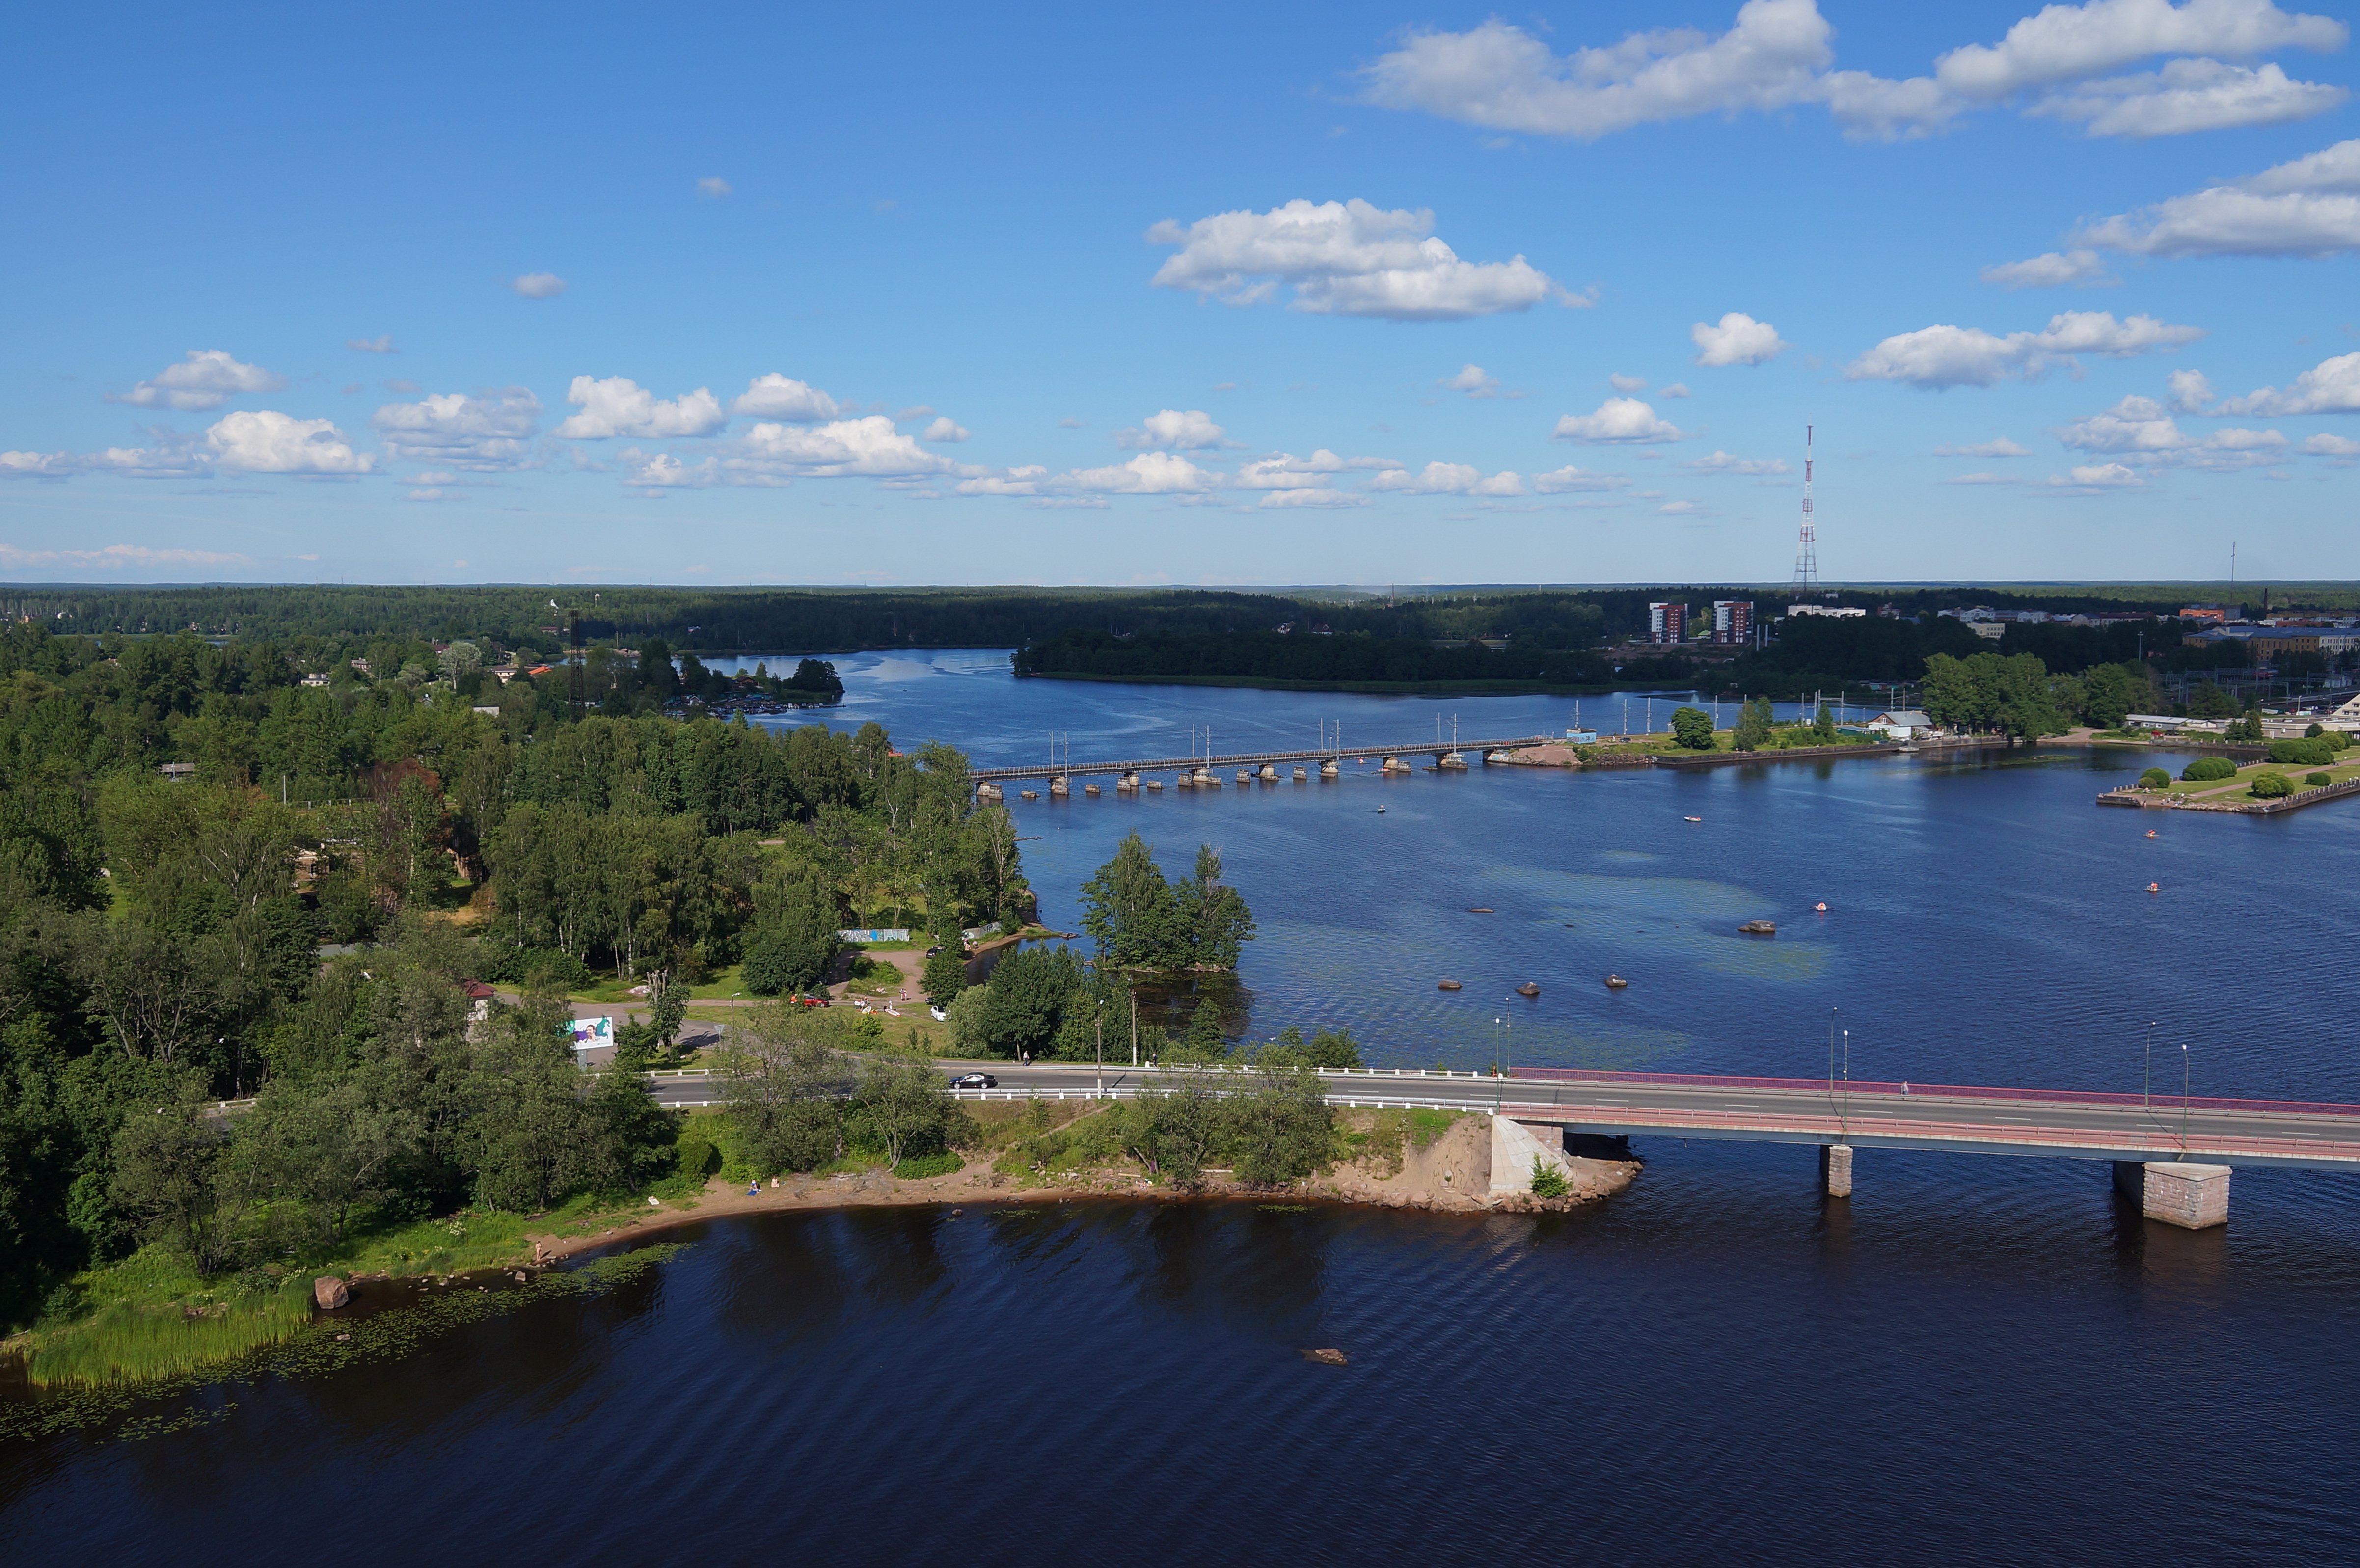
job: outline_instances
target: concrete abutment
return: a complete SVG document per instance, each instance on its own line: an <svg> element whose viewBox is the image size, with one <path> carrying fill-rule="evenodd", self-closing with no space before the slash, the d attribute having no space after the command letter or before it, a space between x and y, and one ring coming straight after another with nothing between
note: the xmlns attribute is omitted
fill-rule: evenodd
<svg viewBox="0 0 2360 1568"><path fill-rule="evenodd" d="M1852 1192L1852 1147L1843 1144L1819 1146L1819 1167L1826 1196L1849 1198Z"/></svg>

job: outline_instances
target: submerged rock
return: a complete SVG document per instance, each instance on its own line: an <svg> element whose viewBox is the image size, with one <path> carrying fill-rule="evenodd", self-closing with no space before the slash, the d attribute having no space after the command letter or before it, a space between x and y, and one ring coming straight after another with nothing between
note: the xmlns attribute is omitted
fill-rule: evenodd
<svg viewBox="0 0 2360 1568"><path fill-rule="evenodd" d="M316 1279L314 1288L315 1301L321 1309L333 1310L345 1306L351 1301L351 1293L345 1279L333 1275L326 1275Z"/></svg>

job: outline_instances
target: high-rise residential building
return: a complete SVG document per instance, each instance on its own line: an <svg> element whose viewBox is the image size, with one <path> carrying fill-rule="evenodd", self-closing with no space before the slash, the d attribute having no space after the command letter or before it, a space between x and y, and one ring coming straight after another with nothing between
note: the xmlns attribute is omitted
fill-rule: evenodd
<svg viewBox="0 0 2360 1568"><path fill-rule="evenodd" d="M1752 640L1754 618L1754 602L1727 600L1713 602L1712 640L1716 645L1748 646Z"/></svg>
<svg viewBox="0 0 2360 1568"><path fill-rule="evenodd" d="M1677 644L1686 640L1688 606L1685 603L1668 602L1654 602L1649 604L1649 642L1659 644Z"/></svg>

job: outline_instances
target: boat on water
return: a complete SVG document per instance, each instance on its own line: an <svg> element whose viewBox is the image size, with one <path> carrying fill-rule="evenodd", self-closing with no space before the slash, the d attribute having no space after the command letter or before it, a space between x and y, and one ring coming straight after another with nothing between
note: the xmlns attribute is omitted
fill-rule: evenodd
<svg viewBox="0 0 2360 1568"><path fill-rule="evenodd" d="M1618 990L1627 988L1628 982L1618 975L1611 974L1606 978L1604 983L1608 988Z"/></svg>
<svg viewBox="0 0 2360 1568"><path fill-rule="evenodd" d="M1775 935L1776 928L1775 922L1767 920L1755 920L1744 923L1738 928L1743 934L1765 936Z"/></svg>
<svg viewBox="0 0 2360 1568"><path fill-rule="evenodd" d="M1386 811L1386 807L1382 803L1376 807L1377 813L1382 814Z"/></svg>
<svg viewBox="0 0 2360 1568"><path fill-rule="evenodd" d="M1462 988L1461 983L1454 979L1445 978L1437 981L1437 989L1445 991L1457 991Z"/></svg>
<svg viewBox="0 0 2360 1568"><path fill-rule="evenodd" d="M1472 913L1482 913L1487 914L1496 912L1493 909L1487 907L1470 907L1467 911Z"/></svg>
<svg viewBox="0 0 2360 1568"><path fill-rule="evenodd" d="M1699 823L1702 820L1700 816L1695 815L1688 815L1683 817L1683 821L1693 823Z"/></svg>
<svg viewBox="0 0 2360 1568"><path fill-rule="evenodd" d="M1514 987L1517 994L1528 997L1536 997L1539 994L1539 988L1535 983L1528 981Z"/></svg>

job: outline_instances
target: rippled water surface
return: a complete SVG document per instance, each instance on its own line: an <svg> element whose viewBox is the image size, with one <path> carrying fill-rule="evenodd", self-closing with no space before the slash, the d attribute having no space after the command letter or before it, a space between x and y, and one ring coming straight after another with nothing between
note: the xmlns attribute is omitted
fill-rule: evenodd
<svg viewBox="0 0 2360 1568"><path fill-rule="evenodd" d="M695 1246L637 1285L464 1328L408 1362L208 1393L238 1408L211 1426L133 1443L63 1437L0 1452L0 1519L27 1561L898 1562L1596 1562L2275 1563L2360 1558L2360 1229L2355 1177L2241 1171L2226 1230L2180 1234L2118 1206L2102 1164L1863 1151L1849 1203L1821 1201L1808 1149L1652 1139L1634 1188L1575 1215L1471 1217L1243 1203L770 1215L683 1232ZM2091 798L2149 761L2060 751L1988 763L1901 759L1579 777L1506 768L1142 798L1012 802L1049 919L1071 923L1074 888L1134 826L1180 871L1198 841L1217 843L1262 923L1244 968L1256 1028L1348 1022L1384 1062L1607 1063L1675 1071L1824 1072L1829 1007L1841 1007L1858 1076L2136 1090L2147 1020L2157 1018L2157 1092L2178 1092L2183 1040L2196 1093L2360 1100L2352 959L2360 807L2252 820L2098 810ZM1432 734L1435 702L1010 681L1002 655L938 654L843 660L853 697L829 722L960 743L984 766L1042 758L1054 726L1076 756L1187 749L1188 725L1212 724L1217 747L1285 744L1340 717L1348 744ZM1452 702L1468 735L1562 729L1568 700ZM1779 921L1769 942L1735 934L1753 917ZM1318 1345L1347 1351L1341 1369L1303 1360Z"/></svg>

